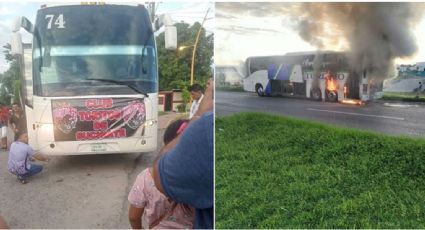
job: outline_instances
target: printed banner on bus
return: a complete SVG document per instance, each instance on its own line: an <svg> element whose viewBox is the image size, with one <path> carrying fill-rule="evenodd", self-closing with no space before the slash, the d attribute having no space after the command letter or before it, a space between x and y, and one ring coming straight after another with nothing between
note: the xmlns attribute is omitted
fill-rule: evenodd
<svg viewBox="0 0 425 230"><path fill-rule="evenodd" d="M81 141L120 138L130 137L134 135L139 128L144 125L146 118L146 114L145 105L143 99L127 98L91 98L88 99L52 100L52 112L54 127L54 135L55 141Z"/></svg>

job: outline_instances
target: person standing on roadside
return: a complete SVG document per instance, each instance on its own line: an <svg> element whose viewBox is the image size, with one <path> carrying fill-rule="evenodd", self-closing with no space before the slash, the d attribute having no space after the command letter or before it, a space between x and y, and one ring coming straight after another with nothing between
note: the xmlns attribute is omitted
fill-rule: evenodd
<svg viewBox="0 0 425 230"><path fill-rule="evenodd" d="M0 148L3 149L7 149L7 128L9 120L9 111L8 106L2 103L0 103L0 123L1 131L0 136L1 134L1 140L0 144L1 144Z"/></svg>
<svg viewBox="0 0 425 230"><path fill-rule="evenodd" d="M423 86L421 82L419 82L419 86L413 90L416 91L416 95L415 98L419 98L419 97L422 92L422 88Z"/></svg>
<svg viewBox="0 0 425 230"><path fill-rule="evenodd" d="M10 121L11 127L15 134L15 140L19 139L18 138L18 133L27 132L27 127L25 115L22 110L22 109L17 102L16 104L16 102L12 104L12 115L10 119Z"/></svg>
<svg viewBox="0 0 425 230"><path fill-rule="evenodd" d="M191 119L197 111L200 104L204 97L203 90L202 86L196 83L192 85L189 90L193 101L191 106L189 115L189 119Z"/></svg>

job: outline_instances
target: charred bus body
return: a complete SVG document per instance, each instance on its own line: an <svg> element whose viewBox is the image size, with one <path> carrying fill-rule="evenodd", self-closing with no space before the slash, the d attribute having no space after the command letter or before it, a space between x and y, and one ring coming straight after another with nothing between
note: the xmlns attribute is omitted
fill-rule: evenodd
<svg viewBox="0 0 425 230"><path fill-rule="evenodd" d="M376 81L368 75L369 71L364 70L359 73L351 69L349 65L348 58L346 53L325 51L327 52L313 52L291 53L281 56L275 56L249 57L246 61L246 65L248 72L248 77L244 79L244 91L256 92L260 96L289 96L310 98L314 100L319 100L333 102L342 102L352 100L357 100L360 102L364 102L382 97L382 93L383 83Z"/></svg>

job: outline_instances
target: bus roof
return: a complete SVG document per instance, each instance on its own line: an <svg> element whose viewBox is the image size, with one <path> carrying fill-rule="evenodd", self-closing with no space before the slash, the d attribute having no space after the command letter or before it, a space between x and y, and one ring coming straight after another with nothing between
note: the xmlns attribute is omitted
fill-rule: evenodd
<svg viewBox="0 0 425 230"><path fill-rule="evenodd" d="M105 2L68 2L64 3L56 3L42 4L40 5L40 9L63 6L90 6L111 5L119 5L138 6L145 7L144 4L136 3L115 2L105 3L107 2Z"/></svg>
<svg viewBox="0 0 425 230"><path fill-rule="evenodd" d="M301 56L310 55L323 54L327 54L344 53L346 52L335 51L325 50L323 51L312 51L296 52L290 52L285 54L285 56Z"/></svg>

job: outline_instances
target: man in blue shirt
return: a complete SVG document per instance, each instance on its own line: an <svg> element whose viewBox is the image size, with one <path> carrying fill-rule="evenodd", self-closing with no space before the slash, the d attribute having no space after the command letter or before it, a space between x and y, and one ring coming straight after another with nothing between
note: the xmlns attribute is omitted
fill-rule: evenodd
<svg viewBox="0 0 425 230"><path fill-rule="evenodd" d="M196 209L196 219L194 225L194 229L210 229L214 228L214 209L213 211L214 199L213 194L214 190L213 171L214 173L213 138L214 115L212 111L213 101L213 84L210 83L203 100L198 110L191 120L189 125L180 136L164 147L160 152L161 158L154 163L154 170L153 177L158 190L177 202L189 205Z"/></svg>
<svg viewBox="0 0 425 230"><path fill-rule="evenodd" d="M21 182L23 184L27 183L27 178L41 172L43 168L41 165L34 164L30 163L30 157L33 157L41 161L49 161L49 158L44 155L40 153L36 153L28 144L28 135L25 131L20 133L17 133L18 139L17 141L13 142L10 148L9 154L8 165L8 169L12 174L16 175Z"/></svg>

